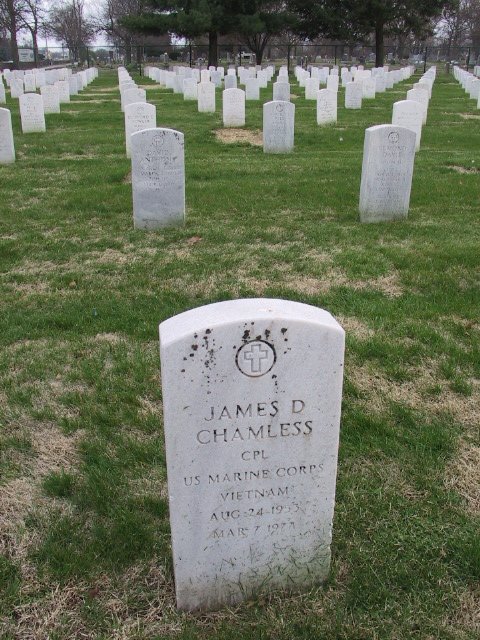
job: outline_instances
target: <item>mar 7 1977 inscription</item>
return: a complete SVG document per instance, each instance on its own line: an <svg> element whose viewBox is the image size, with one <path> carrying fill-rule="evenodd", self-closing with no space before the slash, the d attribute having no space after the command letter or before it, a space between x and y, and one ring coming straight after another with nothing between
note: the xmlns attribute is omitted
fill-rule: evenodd
<svg viewBox="0 0 480 640"><path fill-rule="evenodd" d="M261 591L277 588L304 589L325 579L328 573L335 488L343 367L344 331L328 312L311 306L282 300L252 299L211 304L176 316L160 324L161 355L168 482L177 603L183 610L207 610L237 603Z"/></svg>

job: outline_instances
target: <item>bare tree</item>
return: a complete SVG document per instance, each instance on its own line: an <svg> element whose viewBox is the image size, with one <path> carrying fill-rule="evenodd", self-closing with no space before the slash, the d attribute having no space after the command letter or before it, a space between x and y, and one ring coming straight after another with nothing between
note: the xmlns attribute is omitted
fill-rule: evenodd
<svg viewBox="0 0 480 640"><path fill-rule="evenodd" d="M0 0L0 26L9 32L10 38L11 54L14 68L19 68L18 35L20 28L20 24L23 6L23 0Z"/></svg>
<svg viewBox="0 0 480 640"><path fill-rule="evenodd" d="M46 11L42 0L22 0L22 10L20 16L20 27L25 29L31 34L35 63L38 63L38 37L40 29L41 29L46 18Z"/></svg>
<svg viewBox="0 0 480 640"><path fill-rule="evenodd" d="M145 5L145 0L104 0L104 4L100 8L99 14L95 20L98 30L105 33L111 43L124 49L125 55L125 61L128 65L132 60L132 50L135 39L134 34L123 26L120 22L123 17L130 16L137 16L141 14Z"/></svg>
<svg viewBox="0 0 480 640"><path fill-rule="evenodd" d="M48 22L49 30L55 38L64 44L69 50L70 54L76 62L80 59L81 52L93 39L97 30L92 20L85 17L84 4L84 0L65 0L60 4L58 4L51 9Z"/></svg>

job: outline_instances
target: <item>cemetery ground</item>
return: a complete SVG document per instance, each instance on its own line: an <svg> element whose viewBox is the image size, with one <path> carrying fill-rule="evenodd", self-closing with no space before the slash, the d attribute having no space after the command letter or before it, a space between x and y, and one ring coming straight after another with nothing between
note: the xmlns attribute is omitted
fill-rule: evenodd
<svg viewBox="0 0 480 640"><path fill-rule="evenodd" d="M407 221L366 225L358 222L358 199L365 127L391 122L392 103L403 98L419 74L354 111L345 111L340 89L338 125L317 128L314 101L306 101L296 83L295 152L269 156L249 140L261 140L261 104L271 97L271 87L261 91L261 102L247 102L247 127L227 143L216 138L221 126L221 95L217 92L217 114L198 114L196 104L135 76L147 89L147 100L157 106L157 124L185 133L187 221L185 227L148 233L133 230L129 160L125 156L124 127L115 72L106 71L58 114L46 115L47 134L20 134L18 101L7 98L13 117L17 163L0 168L1 298L2 302L0 420L0 636L13 639L113 638L244 639L478 639L480 632L480 441L479 437L480 301L478 285L480 184L479 114L458 83L439 68L415 166L410 211ZM346 330L347 343L331 576L326 584L303 594L268 593L240 607L203 615L179 613L175 609L168 517L158 347L158 322L188 309L226 299L264 296L296 300L328 309Z"/></svg>

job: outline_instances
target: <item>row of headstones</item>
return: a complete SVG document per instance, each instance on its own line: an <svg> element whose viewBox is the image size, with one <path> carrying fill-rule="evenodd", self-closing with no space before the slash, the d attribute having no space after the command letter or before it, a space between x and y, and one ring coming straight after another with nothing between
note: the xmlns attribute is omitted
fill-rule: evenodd
<svg viewBox="0 0 480 640"><path fill-rule="evenodd" d="M121 108L124 113L125 136L126 154L127 158L131 158L131 136L135 133L147 129L152 129L156 128L156 109L155 105L148 103L146 99L146 91L138 87L128 72L123 66L118 69L118 79L121 98Z"/></svg>
<svg viewBox="0 0 480 640"><path fill-rule="evenodd" d="M359 208L361 222L373 222L406 218L408 213L416 149L419 149L422 125L426 121L428 105L437 70L433 66L422 77L412 90L407 92L407 100L398 102L393 105L392 125L380 125L368 128L365 133Z"/></svg>
<svg viewBox="0 0 480 640"><path fill-rule="evenodd" d="M475 100L477 109L480 109L480 79L474 72L473 74L454 65L453 71L455 79L460 83L465 92L469 95L470 99ZM480 66L474 68L480 77Z"/></svg>
<svg viewBox="0 0 480 640"><path fill-rule="evenodd" d="M237 70L233 67L229 69L225 78L225 89L222 94L222 104L223 126L228 127L240 127L245 125L245 101L259 99L259 83L254 74L265 73L265 83L261 86L266 87L275 70L271 66L263 71L258 67L239 68L240 79L246 83L245 92L236 88L237 78ZM184 99L197 99L199 112L215 112L215 84L207 80L215 68L201 71L180 66L174 71L170 72L152 67L146 67L146 74L152 79L169 88L168 79L172 77L173 87L178 86L178 94L183 91ZM329 67L320 68L314 67L309 72L298 66L294 71L300 85L305 87L308 91L316 89L318 125L337 121L338 66L329 75ZM368 87L380 78L384 79L383 86L393 87L395 83L409 78L414 70L411 66L392 71L385 68L365 70L361 66L350 69L341 68L341 75L345 79L347 73L355 77L355 83L348 83L345 100L345 108L361 108L362 98L365 94L369 97L375 97L375 86ZM286 141L276 143L277 136L273 133L273 145L263 144L266 152L285 152L293 148L293 128L294 108L278 105L267 108L267 113L278 113L279 117L273 119L285 133ZM273 84L273 101L290 101L290 89L287 66L279 68L278 80ZM328 88L319 93L318 86L325 79ZM223 77L224 70L222 66L214 71ZM143 102L144 98L136 99L135 94L130 94L132 100ZM202 81L197 82L199 75ZM313 96L308 92L308 98Z"/></svg>
<svg viewBox="0 0 480 640"><path fill-rule="evenodd" d="M366 130L364 148L359 208L361 222L367 222L405 218L408 212L415 154L420 123L426 113L421 102L407 99L407 107L413 107L416 114L413 124L402 108L402 103L394 112L394 124L377 125ZM181 132L170 129L153 127L137 131L130 136L132 160L132 183L134 222L136 228L154 230L167 226L184 224L185 215L185 190L184 137ZM282 144L290 150L293 144L294 105L288 102L275 101L264 104L264 145L271 145L272 150L280 153ZM429 83L422 83L420 91L427 94L435 79L435 69L431 68L424 77Z"/></svg>
<svg viewBox="0 0 480 640"><path fill-rule="evenodd" d="M74 75L69 75L70 69L56 70L58 72L65 71L70 80L55 80L55 84L40 84L40 94L36 93L35 89L31 92L24 92L25 87L24 82L18 74L14 79L11 75L25 72L12 72L8 74L3 73L11 92L11 97L15 98L12 91L16 81L22 84L22 91L18 95L22 133L42 132L46 131L45 113L60 113L60 104L70 102L70 96L75 95L97 77L98 69L92 68ZM11 114L10 109L0 108L0 164L9 164L15 162L15 150ZM4 87L2 79L0 77L0 98L1 91ZM26 75L37 76L33 72Z"/></svg>
<svg viewBox="0 0 480 640"><path fill-rule="evenodd" d="M325 84L326 89L337 92L340 82L345 89L345 108L350 109L360 109L362 104L362 99L374 99L377 93L382 93L391 88L396 84L411 77L414 70L411 66L389 71L387 67L383 67L366 70L361 66L352 66L350 70L346 67L340 68L340 76L338 67L332 68L330 74L328 67L319 68L313 67L309 71L296 66L295 74L300 86L305 88L305 99L310 100L318 99L318 92L320 85Z"/></svg>

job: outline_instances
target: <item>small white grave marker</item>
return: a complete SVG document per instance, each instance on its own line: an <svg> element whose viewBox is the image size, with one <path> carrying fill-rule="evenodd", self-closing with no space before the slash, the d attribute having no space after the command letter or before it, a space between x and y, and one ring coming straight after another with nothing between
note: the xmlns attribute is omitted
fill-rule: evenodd
<svg viewBox="0 0 480 640"><path fill-rule="evenodd" d="M20 106L21 124L23 133L42 132L46 131L43 102L42 96L35 93L28 93L20 96L19 101Z"/></svg>
<svg viewBox="0 0 480 640"><path fill-rule="evenodd" d="M0 164L9 164L15 162L15 152L11 116L10 110L2 108L0 108Z"/></svg>
<svg viewBox="0 0 480 640"><path fill-rule="evenodd" d="M131 135L141 130L156 128L156 106L149 103L141 102L126 105L125 110L125 129L126 151L126 156L131 158Z"/></svg>
<svg viewBox="0 0 480 640"><path fill-rule="evenodd" d="M223 123L224 127L240 127L245 125L245 92L242 90L233 88L224 90L222 95L223 99Z"/></svg>
<svg viewBox="0 0 480 640"><path fill-rule="evenodd" d="M408 212L415 154L416 133L406 128L392 125L378 125L366 129L365 137L360 194L360 218L362 222L373 222L406 218Z"/></svg>
<svg viewBox="0 0 480 640"><path fill-rule="evenodd" d="M263 104L263 149L265 153L287 153L293 151L294 143L294 131L295 105L290 102L282 101L274 101Z"/></svg>
<svg viewBox="0 0 480 640"><path fill-rule="evenodd" d="M134 225L136 229L153 230L168 226L176 226L184 223L185 215L185 178L184 155L184 138L183 133L170 129L158 128L143 130L131 135L133 209L134 213Z"/></svg>

